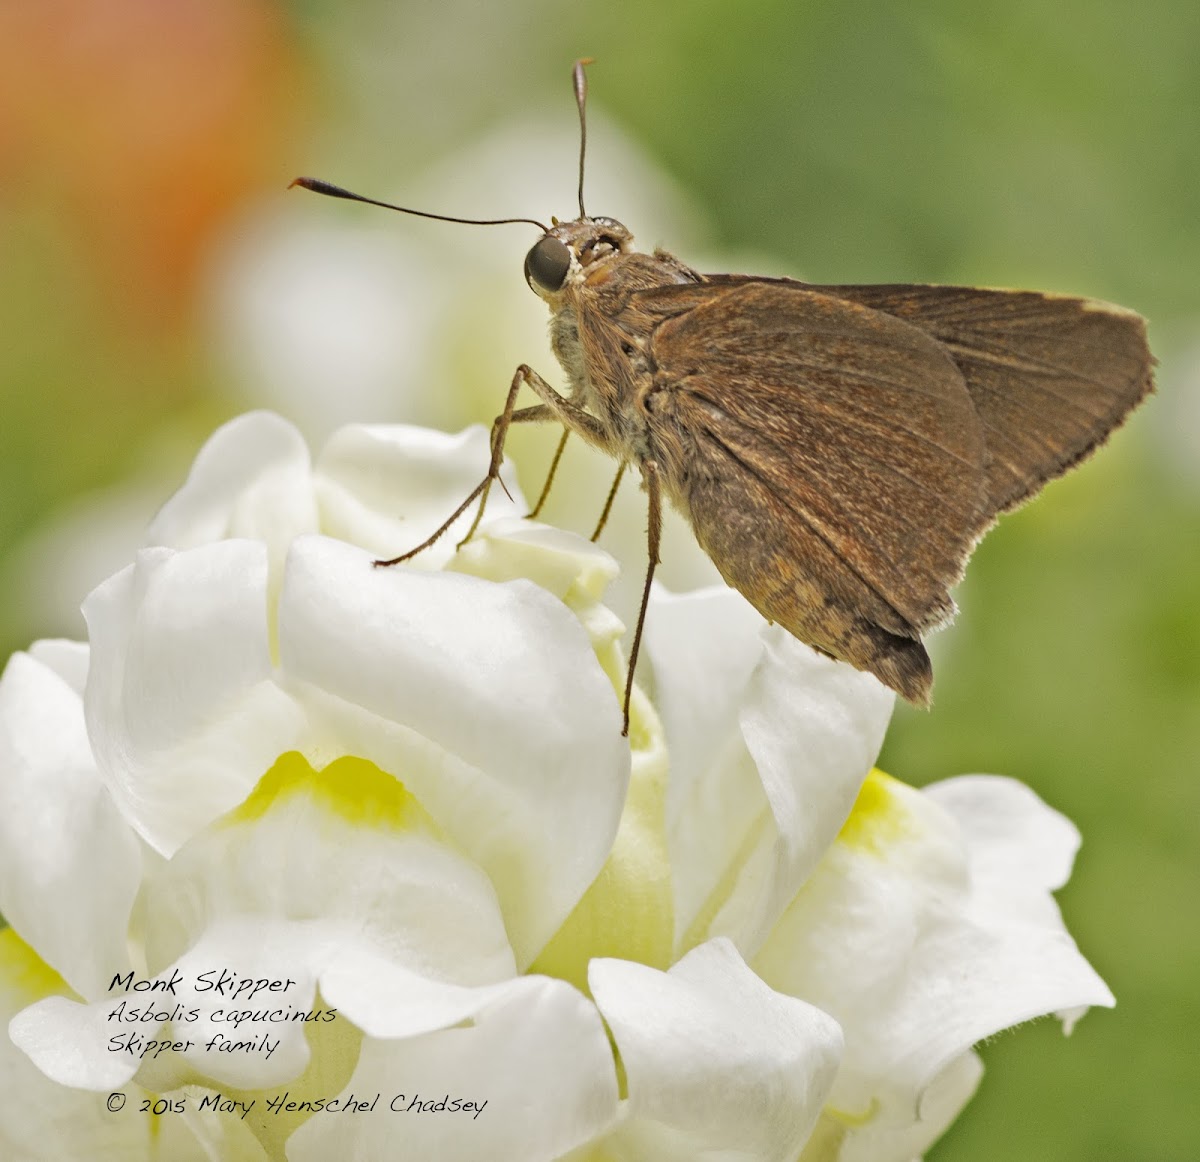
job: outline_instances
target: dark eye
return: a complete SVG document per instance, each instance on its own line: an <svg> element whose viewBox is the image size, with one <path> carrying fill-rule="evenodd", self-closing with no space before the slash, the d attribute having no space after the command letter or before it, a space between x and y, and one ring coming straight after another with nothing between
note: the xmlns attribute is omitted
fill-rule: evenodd
<svg viewBox="0 0 1200 1162"><path fill-rule="evenodd" d="M551 292L559 290L563 285L570 267L571 258L569 248L559 239L547 235L537 242L527 255L525 262L525 275L532 288Z"/></svg>

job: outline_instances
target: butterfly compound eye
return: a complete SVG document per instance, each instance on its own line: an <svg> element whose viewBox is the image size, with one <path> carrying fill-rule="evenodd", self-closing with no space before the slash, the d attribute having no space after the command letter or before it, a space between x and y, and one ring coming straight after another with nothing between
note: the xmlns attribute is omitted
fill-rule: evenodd
<svg viewBox="0 0 1200 1162"><path fill-rule="evenodd" d="M529 252L525 261L525 276L531 287L549 292L557 291L563 286L570 268L571 258L569 248L557 238L546 236L537 242Z"/></svg>

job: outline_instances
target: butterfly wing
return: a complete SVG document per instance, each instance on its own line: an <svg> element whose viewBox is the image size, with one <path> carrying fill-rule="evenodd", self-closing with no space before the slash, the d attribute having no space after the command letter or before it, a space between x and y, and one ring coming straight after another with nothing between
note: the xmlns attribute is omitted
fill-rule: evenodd
<svg viewBox="0 0 1200 1162"><path fill-rule="evenodd" d="M1154 359L1148 347L1144 320L1132 311L1100 301L1045 293L952 286L898 285L812 286L808 289L883 311L925 331L943 346L961 371L985 432L989 504L995 516L1015 508L1100 446L1153 387ZM745 275L708 276L715 285L748 285ZM771 280L794 286L809 286L787 280Z"/></svg>
<svg viewBox="0 0 1200 1162"><path fill-rule="evenodd" d="M700 542L726 579L767 617L825 652L872 672L913 702L927 703L932 674L919 634L953 613L949 592L990 517L984 483L984 435L960 370L937 340L891 315L792 283L749 281L738 285L662 287L638 295L640 312L656 319L648 352L652 379L641 400L651 448L669 496L689 517Z"/></svg>

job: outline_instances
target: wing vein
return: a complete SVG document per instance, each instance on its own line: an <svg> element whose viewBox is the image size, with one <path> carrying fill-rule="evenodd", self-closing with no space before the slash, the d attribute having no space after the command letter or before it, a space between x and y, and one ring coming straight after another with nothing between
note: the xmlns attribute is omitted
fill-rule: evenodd
<svg viewBox="0 0 1200 1162"><path fill-rule="evenodd" d="M1079 399L1055 390L1044 381L1048 378L1071 378L1104 390L1104 385L1098 382L1093 376L1067 368L1037 360L1002 355L988 350L949 340L942 340L944 346L953 354L982 363L1031 376L1033 381L1031 386L1090 416L1097 417L1101 414L1082 406Z"/></svg>

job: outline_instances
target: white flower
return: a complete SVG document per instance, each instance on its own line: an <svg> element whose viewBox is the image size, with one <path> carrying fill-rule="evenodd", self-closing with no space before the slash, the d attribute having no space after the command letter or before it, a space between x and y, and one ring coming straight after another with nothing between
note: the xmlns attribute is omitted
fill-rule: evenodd
<svg viewBox="0 0 1200 1162"><path fill-rule="evenodd" d="M11 660L0 682L0 905L13 927L0 935L0 985L13 1043L0 1049L0 1142L14 1157L390 1158L401 1139L412 1157L536 1159L912 1159L949 1123L979 1078L973 1043L1027 1017L1112 1001L1067 936L1049 893L1068 876L1076 833L1017 783L975 776L918 793L871 770L892 705L875 679L813 654L725 590L654 599L647 640L655 700L636 694L630 740L621 739L621 625L600 602L616 564L580 537L524 522L498 486L477 537L456 552L471 515L404 568L372 569L371 559L420 544L480 479L488 454L482 429L453 438L406 428L343 428L314 463L288 423L258 412L219 430L150 529L151 546L86 600L90 644L43 642Z"/></svg>
<svg viewBox="0 0 1200 1162"><path fill-rule="evenodd" d="M1018 782L993 776L964 776L916 791L870 767L882 738L891 697L880 685L853 696L864 675L816 656L777 627L766 628L739 595L722 589L661 600L647 628L672 767L667 830L676 878L676 926L682 948L717 935L728 935L766 983L837 1018L846 1047L812 1157L909 1162L939 1136L974 1090L981 1069L970 1047L1001 1029L1056 1011L1069 1031L1082 1006L1114 1004L1113 997L1070 940L1050 893L1065 884L1080 840L1075 828Z"/></svg>

